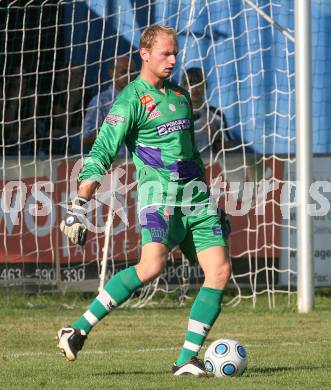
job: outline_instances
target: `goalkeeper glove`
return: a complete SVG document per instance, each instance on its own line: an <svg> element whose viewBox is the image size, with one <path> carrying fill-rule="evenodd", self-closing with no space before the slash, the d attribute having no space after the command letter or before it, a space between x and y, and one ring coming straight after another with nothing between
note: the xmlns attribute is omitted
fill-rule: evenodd
<svg viewBox="0 0 331 390"><path fill-rule="evenodd" d="M72 204L71 210L68 210L64 218L61 222L60 226L60 230L75 244L84 245L86 241L87 235L87 221L86 217L87 211L87 206L88 200L83 197L78 196L73 199Z"/></svg>

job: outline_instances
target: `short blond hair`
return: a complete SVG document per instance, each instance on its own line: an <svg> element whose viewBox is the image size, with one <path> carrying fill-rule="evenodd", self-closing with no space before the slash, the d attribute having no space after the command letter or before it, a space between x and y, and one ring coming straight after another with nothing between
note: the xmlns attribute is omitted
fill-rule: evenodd
<svg viewBox="0 0 331 390"><path fill-rule="evenodd" d="M159 33L164 33L173 36L173 37L177 45L177 33L175 29L174 28L162 25L154 25L146 28L142 33L140 40L140 48L142 48L151 49L153 46Z"/></svg>

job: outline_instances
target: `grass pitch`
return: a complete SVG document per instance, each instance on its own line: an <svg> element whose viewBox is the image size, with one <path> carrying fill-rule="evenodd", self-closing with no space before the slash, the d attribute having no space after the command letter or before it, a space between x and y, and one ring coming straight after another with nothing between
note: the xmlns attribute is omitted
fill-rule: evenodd
<svg viewBox="0 0 331 390"><path fill-rule="evenodd" d="M247 348L249 356L249 366L243 377L230 379L174 377L169 373L184 340L190 302L183 308L118 309L99 324L90 335L76 362L68 363L58 352L55 337L58 329L81 315L91 299L85 299L78 296L20 296L0 295L0 389L7 389L161 389L264 389L331 389L331 293L317 295L315 312L305 315L297 315L295 306L289 308L282 297L278 298L276 309L269 311L265 297L258 297L258 307L253 310L250 301L233 308L225 306L222 313L210 334L206 344L218 338L226 337L240 340Z"/></svg>

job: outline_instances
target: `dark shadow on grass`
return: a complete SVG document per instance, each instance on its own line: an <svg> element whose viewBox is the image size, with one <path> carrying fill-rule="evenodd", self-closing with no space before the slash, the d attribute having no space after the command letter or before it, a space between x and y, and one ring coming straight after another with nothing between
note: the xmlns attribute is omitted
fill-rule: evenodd
<svg viewBox="0 0 331 390"><path fill-rule="evenodd" d="M247 372L244 375L251 376L255 374L271 374L275 373L292 371L303 370L311 370L324 369L323 365L317 366L313 366L309 365L311 366L307 366L287 367L270 367L252 368L248 368Z"/></svg>
<svg viewBox="0 0 331 390"><path fill-rule="evenodd" d="M287 367L268 367L254 368L250 368L245 372L244 376L251 377L257 374L276 374L280 372L285 372L301 370L312 370L325 369L322 364L321 366L309 366ZM123 376L128 375L163 375L165 374L169 375L172 373L168 370L150 371L143 371L135 370L133 371L127 370L125 371L117 371L101 372L93 373L90 375L97 377Z"/></svg>
<svg viewBox="0 0 331 390"><path fill-rule="evenodd" d="M100 377L104 376L108 377L109 376L113 376L132 375L159 375L168 374L171 372L168 370L156 371L139 371L137 370L133 371L128 370L124 371L113 371L96 373L92 373L91 375L96 377Z"/></svg>

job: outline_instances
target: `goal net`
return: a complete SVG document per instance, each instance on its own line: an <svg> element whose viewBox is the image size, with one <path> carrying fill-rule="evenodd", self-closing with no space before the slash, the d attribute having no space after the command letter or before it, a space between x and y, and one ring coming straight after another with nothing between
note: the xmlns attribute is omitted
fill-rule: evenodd
<svg viewBox="0 0 331 390"><path fill-rule="evenodd" d="M255 0L251 3L286 30L287 36L246 1L215 0L193 1L105 1L101 0L51 1L1 1L0 8L0 60L2 72L0 81L1 150L0 265L0 286L7 290L16 289L24 291L97 291L103 269L105 281L115 272L138 261L140 253L139 223L136 215L137 193L134 168L127 150L122 148L117 162L106 177L93 202L90 213L91 227L85 247L71 245L57 227L77 189L77 175L111 103L123 85L138 74L140 63L138 50L140 34L146 26L157 23L173 26L178 32L179 52L172 80L180 84L187 83L192 95L199 90L204 99L195 112L196 139L206 167L207 177L215 198L228 212L232 227L230 246L233 270L230 286L235 292L232 303L251 298L255 305L258 294L268 293L270 306L275 305L275 292L291 293L295 273L294 262L296 248L290 238L294 230L291 193L282 189L291 180L295 160L294 47L293 41L294 13L292 2ZM189 288L199 286L204 278L198 264L190 264L177 249L170 254L166 270L154 283L145 287L131 304L140 305L150 302L158 291L173 293L180 300L184 298Z"/></svg>

